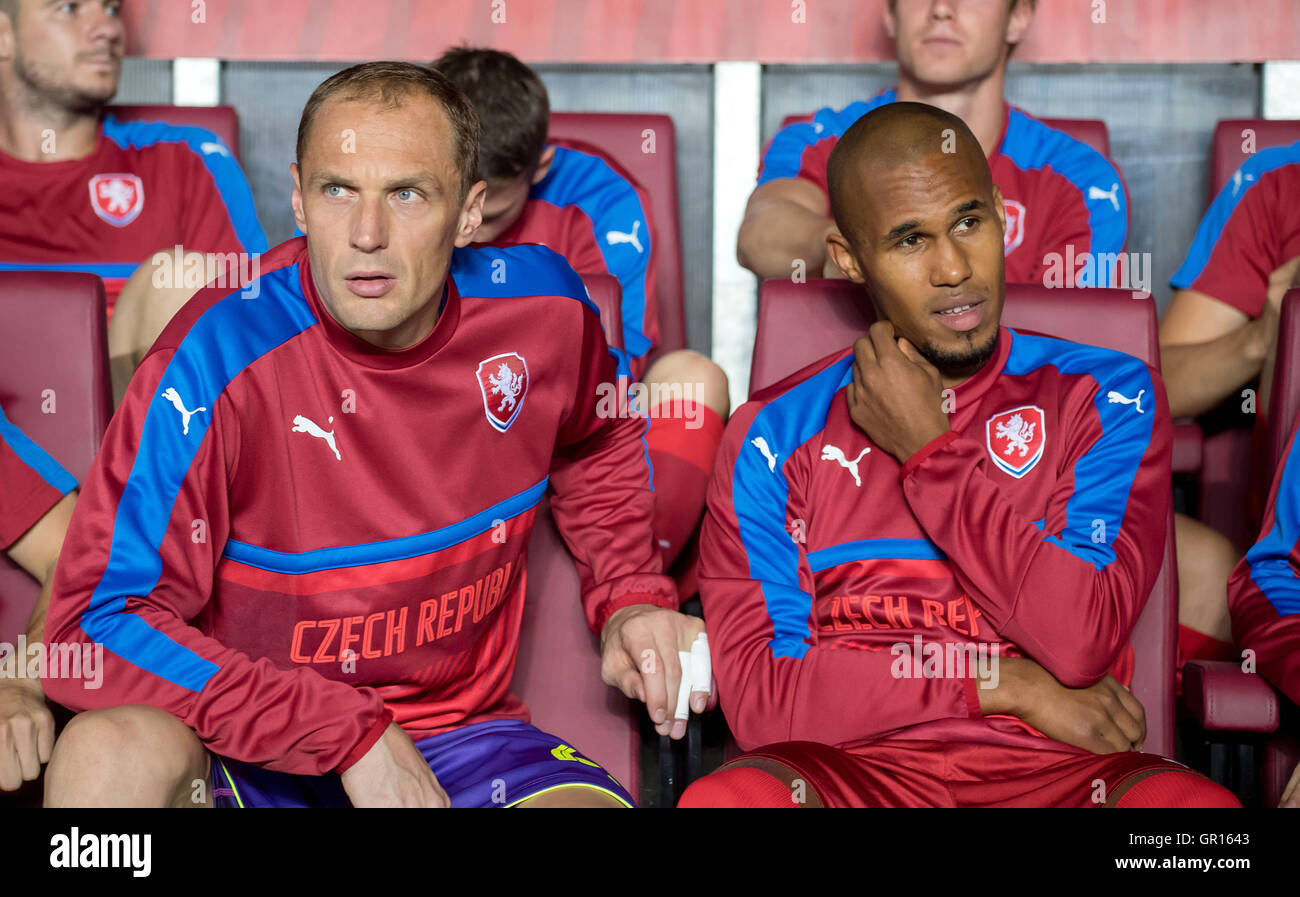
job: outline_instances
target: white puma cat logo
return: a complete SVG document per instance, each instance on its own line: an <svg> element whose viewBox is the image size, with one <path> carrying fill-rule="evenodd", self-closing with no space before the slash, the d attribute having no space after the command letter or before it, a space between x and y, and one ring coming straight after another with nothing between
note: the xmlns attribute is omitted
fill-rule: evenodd
<svg viewBox="0 0 1300 897"><path fill-rule="evenodd" d="M186 409L181 398L176 389L172 387L167 387L161 395L161 396L170 402L177 411L182 415L183 429L183 435L188 435L189 420L193 415L207 410L207 407L200 407L191 411Z"/></svg>
<svg viewBox="0 0 1300 897"><path fill-rule="evenodd" d="M1114 390L1108 392L1107 397L1110 403L1134 404L1138 413L1144 413L1140 405L1140 401L1146 389L1142 389L1135 398L1127 398L1120 393Z"/></svg>
<svg viewBox="0 0 1300 897"><path fill-rule="evenodd" d="M857 486L862 486L858 468L858 462L870 451L870 447L864 448L854 460L849 461L839 447L828 444L823 447L821 458L822 461L834 460L841 466L849 470L853 477Z"/></svg>
<svg viewBox="0 0 1300 897"><path fill-rule="evenodd" d="M326 441L336 458L341 461L341 456L336 445L334 431L325 431L314 422L302 415L296 415L293 420L294 425L291 432L303 432ZM326 422L332 423L334 417L330 416Z"/></svg>
<svg viewBox="0 0 1300 897"><path fill-rule="evenodd" d="M774 472L776 463L777 455L772 453L764 437L761 436L751 440L751 444L757 448L767 461L770 472Z"/></svg>
<svg viewBox="0 0 1300 897"><path fill-rule="evenodd" d="M1109 199L1113 205L1116 212L1120 210L1117 194L1119 183L1113 183L1112 188L1108 191L1104 191L1095 186L1089 186L1088 200L1103 199Z"/></svg>
<svg viewBox="0 0 1300 897"><path fill-rule="evenodd" d="M638 232L641 224L640 220L636 220L630 233L612 230L606 232L606 237L607 243L612 246L623 243L631 244L635 248L639 254L644 252L643 248L638 238Z"/></svg>

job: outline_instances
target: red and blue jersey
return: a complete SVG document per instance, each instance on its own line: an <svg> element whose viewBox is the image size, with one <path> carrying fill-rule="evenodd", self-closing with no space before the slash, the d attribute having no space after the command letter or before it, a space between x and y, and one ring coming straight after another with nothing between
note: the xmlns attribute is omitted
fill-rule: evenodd
<svg viewBox="0 0 1300 897"><path fill-rule="evenodd" d="M659 341L657 287L654 259L655 241L650 199L643 188L619 164L595 147L579 141L553 140L554 159L545 177L531 188L529 198L520 217L497 240L505 242L543 244L561 254L581 274L593 273L610 274L619 281L622 291L621 308L624 350L629 357L632 375L639 377L644 373L646 357Z"/></svg>
<svg viewBox="0 0 1300 897"><path fill-rule="evenodd" d="M1048 269L1089 253L1098 258L1097 264L1083 267L1076 281L1078 286L1112 286L1118 284L1094 281L1120 269L1109 261L1112 254L1122 253L1126 240L1128 209L1123 178L1115 165L1090 146L1004 103L1004 127L997 148L988 158L993 180L1001 188L1006 214L1004 243L1007 282L1042 282ZM828 196L826 169L830 154L841 135L870 110L897 101L897 92L891 89L866 102L855 102L838 111L828 107L782 128L772 139L761 158L758 185L780 178L799 178L811 182ZM1052 252L1061 257L1054 262L1047 258Z"/></svg>
<svg viewBox="0 0 1300 897"><path fill-rule="evenodd" d="M0 178L6 183L0 203L0 270L82 271L98 275L105 281L110 315L122 287L137 267L157 251L182 245L186 250L213 253L262 253L268 248L245 176L228 148L215 134L200 128L139 121L118 121L111 114L103 118L94 150L85 158L44 163L22 161L0 153Z"/></svg>
<svg viewBox="0 0 1300 897"><path fill-rule="evenodd" d="M76 480L53 458L9 420L0 406L0 551L9 548L64 496L77 487Z"/></svg>
<svg viewBox="0 0 1300 897"><path fill-rule="evenodd" d="M902 465L868 439L850 418L844 389L852 380L852 349L831 357L758 394L731 417L710 487L700 549L700 586L721 703L741 748L799 739L844 746L885 736L996 741L1004 735L1022 737L1026 726L1016 719L981 718L974 663L945 671L929 666L934 653L1027 654L1069 687L1089 686L1109 670L1124 681L1132 674L1129 637L1161 567L1170 503L1171 430L1162 382L1146 364L1120 353L1003 328L994 358L946 397L951 428Z"/></svg>
<svg viewBox="0 0 1300 897"><path fill-rule="evenodd" d="M1296 703L1300 703L1300 532L1300 453L1297 449L1295 426L1277 471L1267 505L1259 539L1233 571L1228 583L1228 598L1234 640L1241 649L1254 651L1258 672Z"/></svg>
<svg viewBox="0 0 1300 897"><path fill-rule="evenodd" d="M1182 266L1171 277L1174 288L1194 290L1232 306L1252 318L1258 317L1265 307L1269 277L1273 271L1300 253L1300 141L1289 145L1264 149L1248 158L1223 187L1202 219Z"/></svg>
<svg viewBox="0 0 1300 897"><path fill-rule="evenodd" d="M52 698L76 709L146 702L175 714L217 754L295 774L344 770L366 752L393 718L416 739L487 719L527 719L527 710L510 691L524 597L526 548L537 507L550 487L556 523L579 564L585 613L597 632L618 607L646 602L675 608L677 595L652 542L644 418L614 418L598 413L599 386L615 382L615 366L581 281L563 259L544 246L474 247L454 251L440 316L429 337L407 350L384 352L343 329L324 309L313 284L304 237L280 245L263 259L255 299L213 288L199 292L174 318L136 372L78 502L54 585L47 629L52 640L101 642L108 650L102 690L69 680L49 683ZM504 263L513 275L493 277Z"/></svg>

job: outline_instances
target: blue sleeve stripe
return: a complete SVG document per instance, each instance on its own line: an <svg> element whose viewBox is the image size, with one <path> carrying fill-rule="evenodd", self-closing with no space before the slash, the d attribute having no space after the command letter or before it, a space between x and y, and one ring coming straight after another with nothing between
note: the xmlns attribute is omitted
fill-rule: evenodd
<svg viewBox="0 0 1300 897"><path fill-rule="evenodd" d="M852 380L852 355L807 379L768 403L755 417L745 435L733 468L732 496L741 540L747 555L750 578L761 584L766 609L774 629L770 647L775 657L801 658L810 646L812 595L799 586L799 550L785 527L790 488L783 472L785 463L795 450L822 431L833 398ZM763 452L753 442L760 438L776 460L773 470Z"/></svg>
<svg viewBox="0 0 1300 897"><path fill-rule="evenodd" d="M946 560L946 555L929 539L900 539L876 539L855 541L828 547L808 554L808 561L812 571L817 572L857 560L879 559Z"/></svg>
<svg viewBox="0 0 1300 897"><path fill-rule="evenodd" d="M264 253L269 247L258 218L251 191L241 168L224 142L212 132L194 126L175 126L162 122L118 121L110 114L103 119L103 134L122 148L143 148L161 143L183 143L203 161L217 188L232 226L246 253ZM221 247L195 247L215 251Z"/></svg>
<svg viewBox="0 0 1300 897"><path fill-rule="evenodd" d="M128 597L149 595L157 585L162 572L161 545L167 532L177 497L211 425L213 410L229 383L251 363L318 322L299 290L299 267L295 265L262 275L258 298L244 299L238 291L213 305L195 322L166 367L145 418L135 459L118 505L107 565L82 617L81 626L88 636L129 662L179 687L199 692L219 667L150 626L142 618L124 611ZM183 415L162 394L173 388L190 415L188 435L183 432Z"/></svg>
<svg viewBox="0 0 1300 897"><path fill-rule="evenodd" d="M138 267L138 263L96 263L92 262L48 263L8 262L0 261L0 271L24 271L90 273L105 279L128 279Z"/></svg>
<svg viewBox="0 0 1300 897"><path fill-rule="evenodd" d="M816 112L811 121L793 123L779 130L772 140L762 159L756 187L775 179L797 177L802 167L804 151L822 140L840 137L860 118L874 108L897 101L896 91L890 89L865 102L855 102L838 111L830 107L824 107Z"/></svg>
<svg viewBox="0 0 1300 897"><path fill-rule="evenodd" d="M1274 507L1273 526L1246 554L1252 580L1280 616L1300 614L1300 581L1289 557L1300 537L1300 453L1294 431L1281 472Z"/></svg>
<svg viewBox="0 0 1300 897"><path fill-rule="evenodd" d="M1141 402L1154 402L1155 392L1149 369L1140 360L1115 351L1012 331L1013 342L1004 370L1009 375L1024 375L1051 364L1063 374L1089 376L1097 385L1092 399L1102 427L1102 435L1074 465L1074 490L1066 505L1066 526L1059 535L1047 534L1045 540L1102 570L1117 558L1112 546L1120 535L1133 483L1154 431L1155 408L1150 404L1138 412L1135 405L1110 401L1108 394L1113 391L1129 399L1141 396ZM1094 541L1094 534L1104 534L1100 541Z"/></svg>
<svg viewBox="0 0 1300 897"><path fill-rule="evenodd" d="M1268 148L1249 157L1222 188L1202 219L1184 262L1171 278L1171 285L1177 289L1188 289L1200 277L1228 223L1241 201L1265 174L1290 164L1300 163L1300 140L1290 145Z"/></svg>
<svg viewBox="0 0 1300 897"><path fill-rule="evenodd" d="M601 157L556 145L554 160L545 178L533 187L530 196L558 207L577 206L592 224L594 238L609 273L618 279L622 288L621 306L625 348L632 357L640 358L652 347L643 330L647 303L646 280L654 249L646 212L635 187ZM610 243L612 233L627 235L622 242Z"/></svg>
<svg viewBox="0 0 1300 897"><path fill-rule="evenodd" d="M0 440L7 444L24 463L33 470L49 485L65 495L78 487L76 479L51 456L8 419L0 406Z"/></svg>
<svg viewBox="0 0 1300 897"><path fill-rule="evenodd" d="M1119 172L1109 160L1090 146L1029 116L1012 107L1009 111L1007 131L999 151L1022 170L1038 170L1049 167L1066 179L1077 189L1088 212L1091 237L1089 251L1095 256L1121 253L1124 249L1127 231L1127 198ZM1087 268L1080 277L1080 286L1114 286L1114 283L1093 283L1095 272L1116 272L1116 266L1099 264ZM1050 210L1043 209L1038 214L1050 214Z"/></svg>
<svg viewBox="0 0 1300 897"><path fill-rule="evenodd" d="M535 507L544 495L549 482L547 477L540 482L457 523L425 533L375 542L325 548L301 552L283 552L233 540L227 541L223 555L240 563L276 573L301 574L378 564L436 553L492 530L498 520L510 520Z"/></svg>

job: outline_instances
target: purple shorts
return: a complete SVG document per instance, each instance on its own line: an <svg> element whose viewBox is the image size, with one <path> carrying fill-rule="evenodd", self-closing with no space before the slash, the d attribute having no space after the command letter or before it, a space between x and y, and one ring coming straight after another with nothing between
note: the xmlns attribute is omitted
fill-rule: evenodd
<svg viewBox="0 0 1300 897"><path fill-rule="evenodd" d="M631 807L636 806L632 797L610 774L561 740L519 720L499 720L474 724L414 742L455 807L509 807L556 787L578 785L602 791ZM339 775L309 776L278 772L211 754L211 769L215 802L217 807L351 807Z"/></svg>

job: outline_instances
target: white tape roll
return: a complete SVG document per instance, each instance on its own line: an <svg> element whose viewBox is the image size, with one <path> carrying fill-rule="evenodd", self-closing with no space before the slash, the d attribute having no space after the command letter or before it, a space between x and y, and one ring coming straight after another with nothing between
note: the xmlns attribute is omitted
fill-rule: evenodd
<svg viewBox="0 0 1300 897"><path fill-rule="evenodd" d="M701 692L710 693L712 680L711 663L706 634L701 632L692 645L690 652L678 651L682 672L676 710L674 719L685 720L689 719L690 709L689 699L693 692Z"/></svg>

